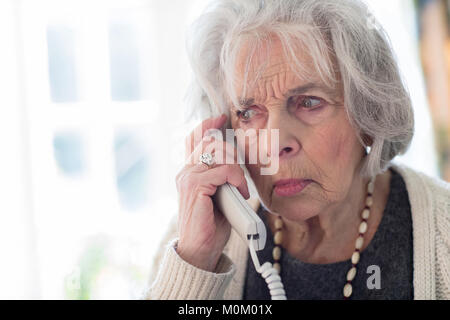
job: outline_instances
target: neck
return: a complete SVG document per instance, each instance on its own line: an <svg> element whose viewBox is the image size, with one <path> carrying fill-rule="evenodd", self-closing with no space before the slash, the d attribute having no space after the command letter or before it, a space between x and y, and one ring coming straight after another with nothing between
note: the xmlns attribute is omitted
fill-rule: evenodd
<svg viewBox="0 0 450 320"><path fill-rule="evenodd" d="M358 228L361 221L361 213L364 208L367 191L368 178L363 179L359 177L354 179L347 195L343 200L338 203L331 205L315 216L305 221L301 221L289 220L283 217L284 224L283 231L283 241L282 246L294 257L304 262L322 264L343 261L349 259L354 250L355 241L358 235ZM373 196L374 202L368 222L369 228L364 237L365 238L363 249L366 247L375 232L382 215L389 191L390 172L389 170L385 173L377 176ZM269 221L272 231L275 230L273 224L275 216L269 214Z"/></svg>

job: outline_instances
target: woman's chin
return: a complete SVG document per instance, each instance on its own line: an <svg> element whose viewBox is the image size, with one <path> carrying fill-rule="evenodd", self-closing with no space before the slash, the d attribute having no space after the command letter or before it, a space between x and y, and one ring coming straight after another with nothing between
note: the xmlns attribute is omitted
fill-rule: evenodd
<svg viewBox="0 0 450 320"><path fill-rule="evenodd" d="M318 211L317 205L315 205L311 199L300 197L290 198L289 199L281 198L273 199L271 209L271 211L282 216L283 217L290 220L306 220L316 215Z"/></svg>

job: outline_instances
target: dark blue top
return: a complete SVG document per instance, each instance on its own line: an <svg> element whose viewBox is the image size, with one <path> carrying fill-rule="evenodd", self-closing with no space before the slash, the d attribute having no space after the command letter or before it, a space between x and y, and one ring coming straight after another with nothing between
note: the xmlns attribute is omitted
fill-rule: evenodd
<svg viewBox="0 0 450 320"><path fill-rule="evenodd" d="M408 300L413 299L413 246L411 210L407 191L403 178L391 168L392 175L388 200L381 221L375 234L368 246L361 253L360 261L357 265L357 274L352 282L353 292L350 299L399 299ZM346 283L346 276L352 264L350 260L327 264L317 264L305 263L293 257L282 248L281 267L281 276L288 300L298 300L343 299L343 288ZM244 299L265 300L270 300L270 294L265 282L255 270L253 263L249 254L247 266L244 294ZM273 236L265 218L261 206L258 214L263 219L267 229L267 240L265 249L257 253L261 264L267 261L273 263L272 252L274 247ZM378 275L380 288L376 288Z"/></svg>

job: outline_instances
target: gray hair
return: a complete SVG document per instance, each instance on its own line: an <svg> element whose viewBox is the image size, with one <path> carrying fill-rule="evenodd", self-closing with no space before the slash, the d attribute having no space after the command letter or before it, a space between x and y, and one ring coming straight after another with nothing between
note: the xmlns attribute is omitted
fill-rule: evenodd
<svg viewBox="0 0 450 320"><path fill-rule="evenodd" d="M229 112L230 102L237 107L239 103L235 90L235 73L237 57L244 43L250 48L246 63L247 68L254 52L261 52L264 43L270 46L271 36L275 35L280 40L286 57L293 61L292 69L299 78L306 79L312 72L331 88L340 87L348 116L362 145L370 147L371 151L364 159L361 172L364 176L372 176L384 171L395 156L406 151L413 136L414 120L410 97L401 78L387 35L383 29L375 20L363 2L352 0L213 0L190 28L187 40L187 52L193 72L193 79L186 96L191 116L198 115L203 118ZM295 54L299 48L307 53L314 63L309 67L302 66ZM244 79L244 97L248 80L245 72Z"/></svg>

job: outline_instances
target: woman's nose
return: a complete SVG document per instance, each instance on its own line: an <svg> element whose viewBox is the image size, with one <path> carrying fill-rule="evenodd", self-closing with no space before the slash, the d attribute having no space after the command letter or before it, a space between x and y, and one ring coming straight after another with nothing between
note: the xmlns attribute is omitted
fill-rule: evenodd
<svg viewBox="0 0 450 320"><path fill-rule="evenodd" d="M279 159L282 160L291 158L296 155L297 155L300 150L300 145L295 136L289 134L285 132L282 132L285 130L281 129L280 128L279 149ZM288 137L283 137L283 136L287 136Z"/></svg>
<svg viewBox="0 0 450 320"><path fill-rule="evenodd" d="M279 119L271 119L270 124L268 127L270 136L269 142L271 146L268 148L269 154L278 151L278 156L280 160L288 159L298 154L301 149L301 145L299 141L296 136L296 130L295 126L291 126L285 118L283 122L280 116ZM272 143L277 143L278 148L273 148ZM278 131L275 135L273 130Z"/></svg>

